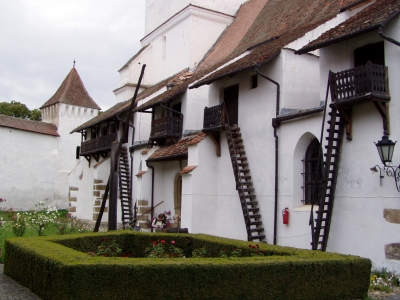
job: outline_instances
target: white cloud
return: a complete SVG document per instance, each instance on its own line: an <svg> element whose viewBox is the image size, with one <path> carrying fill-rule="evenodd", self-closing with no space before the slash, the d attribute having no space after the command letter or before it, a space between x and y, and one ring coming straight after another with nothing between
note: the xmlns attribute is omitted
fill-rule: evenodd
<svg viewBox="0 0 400 300"><path fill-rule="evenodd" d="M14 100L24 103L31 109L40 107L44 103L53 95L72 67L74 58L76 62L76 67L90 95L104 110L116 103L112 90L118 87L118 69L140 49L139 40L144 36L144 26L145 0L119 0L115 1L103 0L14 0L0 2L0 39L1 43L0 52L0 102Z"/></svg>

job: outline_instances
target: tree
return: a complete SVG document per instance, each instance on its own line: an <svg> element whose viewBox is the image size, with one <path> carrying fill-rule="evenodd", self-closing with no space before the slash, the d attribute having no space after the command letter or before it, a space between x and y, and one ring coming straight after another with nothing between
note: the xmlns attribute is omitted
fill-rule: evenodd
<svg viewBox="0 0 400 300"><path fill-rule="evenodd" d="M6 102L0 102L0 114L6 115L18 118L27 119L38 121L41 121L41 113L39 109L37 109L29 110L25 104L12 100L10 103Z"/></svg>

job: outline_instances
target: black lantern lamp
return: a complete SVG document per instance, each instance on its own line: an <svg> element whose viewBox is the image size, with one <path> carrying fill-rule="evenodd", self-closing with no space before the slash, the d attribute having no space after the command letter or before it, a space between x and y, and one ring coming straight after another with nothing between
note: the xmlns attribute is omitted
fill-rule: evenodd
<svg viewBox="0 0 400 300"><path fill-rule="evenodd" d="M400 166L390 166L389 163L391 163L395 145L397 141L395 142L391 141L387 135L384 135L381 140L376 143L375 144L377 148L381 161L383 164L383 169L377 165L370 170L377 172L378 167L380 171L380 179L382 185L382 178L385 178L382 175L382 170L388 176L394 178L397 190L400 192Z"/></svg>
<svg viewBox="0 0 400 300"><path fill-rule="evenodd" d="M381 140L376 143L375 143L382 163L386 166L386 163L391 163L394 149L396 142L391 141L387 135L384 135Z"/></svg>

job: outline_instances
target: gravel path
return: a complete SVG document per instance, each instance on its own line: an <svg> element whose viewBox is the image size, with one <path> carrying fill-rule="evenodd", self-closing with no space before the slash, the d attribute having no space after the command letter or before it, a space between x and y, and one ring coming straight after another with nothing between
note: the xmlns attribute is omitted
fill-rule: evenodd
<svg viewBox="0 0 400 300"><path fill-rule="evenodd" d="M24 287L9 277L5 275L4 275L3 271L4 265L0 263L0 300L41 300L41 298L40 298L30 291L28 288Z"/></svg>

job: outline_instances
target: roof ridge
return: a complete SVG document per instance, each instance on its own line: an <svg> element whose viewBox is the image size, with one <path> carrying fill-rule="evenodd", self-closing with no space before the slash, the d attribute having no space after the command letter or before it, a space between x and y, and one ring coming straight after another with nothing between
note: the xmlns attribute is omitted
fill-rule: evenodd
<svg viewBox="0 0 400 300"><path fill-rule="evenodd" d="M74 66L70 71L68 75L67 76L68 80L67 78L67 83L61 96L59 100L59 102L63 103L63 101L62 101L65 96L66 92L67 92L71 82L72 72L75 69L76 70Z"/></svg>

